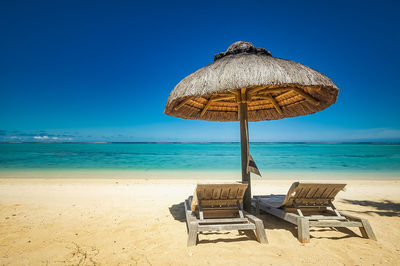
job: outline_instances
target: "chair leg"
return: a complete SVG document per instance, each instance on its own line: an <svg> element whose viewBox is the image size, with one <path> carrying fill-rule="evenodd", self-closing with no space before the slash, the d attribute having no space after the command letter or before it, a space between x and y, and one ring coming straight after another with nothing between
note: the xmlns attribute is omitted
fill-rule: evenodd
<svg viewBox="0 0 400 266"><path fill-rule="evenodd" d="M367 219L362 219L360 220L363 226L359 228L363 237L369 239L371 239L377 241L376 237Z"/></svg>
<svg viewBox="0 0 400 266"><path fill-rule="evenodd" d="M305 218L299 218L297 223L298 229L298 240L302 243L308 243L310 242L309 227L309 220Z"/></svg>
<svg viewBox="0 0 400 266"><path fill-rule="evenodd" d="M260 219L246 212L245 211L246 217L249 221L255 225L255 229L257 240L262 244L267 244L268 242L264 227L263 221Z"/></svg>
<svg viewBox="0 0 400 266"><path fill-rule="evenodd" d="M188 224L188 229L189 229L187 245L188 247L193 246L195 246L197 244L198 234L198 222L193 222L193 221Z"/></svg>
<svg viewBox="0 0 400 266"><path fill-rule="evenodd" d="M377 241L376 237L370 225L368 220L355 216L348 214L343 215L349 220L352 221L356 221L361 223L363 225L360 227L359 228L363 237L366 238Z"/></svg>
<svg viewBox="0 0 400 266"><path fill-rule="evenodd" d="M265 231L263 223L261 220L257 220L259 221L255 221L256 230L256 234L258 241L262 244L267 244L268 242L268 240Z"/></svg>

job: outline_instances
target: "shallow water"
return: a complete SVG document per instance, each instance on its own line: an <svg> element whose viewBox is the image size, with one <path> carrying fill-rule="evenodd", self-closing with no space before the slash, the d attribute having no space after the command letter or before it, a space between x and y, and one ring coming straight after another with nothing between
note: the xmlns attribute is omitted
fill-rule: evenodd
<svg viewBox="0 0 400 266"><path fill-rule="evenodd" d="M240 143L235 143L0 143L0 170L25 169L41 169L45 170L68 169L110 169L133 170L240 170ZM345 171L349 172L364 171L400 173L400 144L367 144L273 143L251 143L250 151L258 166L261 171L277 171L281 170L306 171Z"/></svg>

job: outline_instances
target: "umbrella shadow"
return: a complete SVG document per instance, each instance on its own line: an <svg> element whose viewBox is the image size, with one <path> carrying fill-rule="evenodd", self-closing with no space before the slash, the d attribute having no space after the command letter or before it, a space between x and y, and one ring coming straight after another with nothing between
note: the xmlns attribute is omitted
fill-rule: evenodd
<svg viewBox="0 0 400 266"><path fill-rule="evenodd" d="M341 202L344 203L348 204L355 205L372 208L376 210L357 211L355 210L345 210L345 211L357 213L363 213L369 215L375 214L380 216L393 217L400 217L400 203L396 203L392 201L388 200L377 201L363 200L356 200L342 199Z"/></svg>

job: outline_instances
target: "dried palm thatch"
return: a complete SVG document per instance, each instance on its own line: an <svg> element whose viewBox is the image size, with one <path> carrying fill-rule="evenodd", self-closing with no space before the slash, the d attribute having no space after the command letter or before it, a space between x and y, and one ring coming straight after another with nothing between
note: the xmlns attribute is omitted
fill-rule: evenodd
<svg viewBox="0 0 400 266"><path fill-rule="evenodd" d="M186 77L178 83L169 96L165 109L165 114L188 119L197 119L213 121L239 121L239 103L247 103L249 121L271 120L310 114L320 111L335 103L339 89L329 78L319 72L301 64L287 60L273 57L270 52L262 48L256 48L251 43L240 41L231 45L227 51L216 55L213 63L200 69Z"/></svg>

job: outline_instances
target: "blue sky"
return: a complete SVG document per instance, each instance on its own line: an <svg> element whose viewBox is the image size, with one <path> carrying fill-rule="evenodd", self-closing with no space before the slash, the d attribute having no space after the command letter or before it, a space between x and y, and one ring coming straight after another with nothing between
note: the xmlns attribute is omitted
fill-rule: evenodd
<svg viewBox="0 0 400 266"><path fill-rule="evenodd" d="M250 141L400 141L399 76L398 72L400 39L399 1L256 1L252 2L234 1L162 1L0 1L0 141L239 141L239 124L234 122L211 122L186 120L167 116L163 113L168 94L183 77L212 62L214 54L224 51L231 43L241 40L249 41L258 47L266 47L274 56L296 61L318 70L331 78L340 89L337 103L324 111L311 115L280 120L250 123Z"/></svg>

